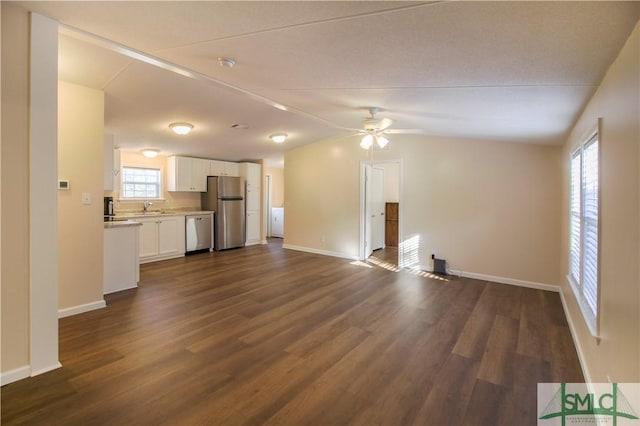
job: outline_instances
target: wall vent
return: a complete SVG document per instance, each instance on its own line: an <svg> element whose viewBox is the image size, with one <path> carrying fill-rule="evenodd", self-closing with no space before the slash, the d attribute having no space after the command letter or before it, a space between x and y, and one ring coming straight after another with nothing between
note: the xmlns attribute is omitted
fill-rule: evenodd
<svg viewBox="0 0 640 426"><path fill-rule="evenodd" d="M433 272L437 274L447 275L446 266L446 261L447 260L434 258L433 260L434 264L433 268Z"/></svg>

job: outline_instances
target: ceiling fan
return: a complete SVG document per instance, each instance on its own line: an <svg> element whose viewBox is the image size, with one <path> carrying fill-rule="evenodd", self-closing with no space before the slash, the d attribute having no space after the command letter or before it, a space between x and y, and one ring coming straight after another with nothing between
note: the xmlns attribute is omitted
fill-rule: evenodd
<svg viewBox="0 0 640 426"><path fill-rule="evenodd" d="M362 124L362 129L357 129L357 134L363 135L360 145L363 149L368 149L372 147L375 140L376 146L382 149L390 142L386 135L391 134L420 134L424 131L417 129L390 129L390 127L395 122L389 118L378 119L375 115L381 110L376 107L369 107L368 109L370 116L363 119Z"/></svg>

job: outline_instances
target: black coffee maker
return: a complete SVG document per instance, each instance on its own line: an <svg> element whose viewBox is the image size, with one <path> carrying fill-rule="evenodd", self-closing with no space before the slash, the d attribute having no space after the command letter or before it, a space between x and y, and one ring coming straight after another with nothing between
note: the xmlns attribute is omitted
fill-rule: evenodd
<svg viewBox="0 0 640 426"><path fill-rule="evenodd" d="M115 217L114 206L113 197L104 197L104 221L111 221Z"/></svg>

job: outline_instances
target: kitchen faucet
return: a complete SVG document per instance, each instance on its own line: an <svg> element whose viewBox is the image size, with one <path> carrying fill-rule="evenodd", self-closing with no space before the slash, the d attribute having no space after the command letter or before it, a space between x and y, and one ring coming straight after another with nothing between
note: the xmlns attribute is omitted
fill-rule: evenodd
<svg viewBox="0 0 640 426"><path fill-rule="evenodd" d="M153 203L153 202L146 200L148 201L144 201L143 206L143 211L146 213L148 211L148 207L154 204Z"/></svg>

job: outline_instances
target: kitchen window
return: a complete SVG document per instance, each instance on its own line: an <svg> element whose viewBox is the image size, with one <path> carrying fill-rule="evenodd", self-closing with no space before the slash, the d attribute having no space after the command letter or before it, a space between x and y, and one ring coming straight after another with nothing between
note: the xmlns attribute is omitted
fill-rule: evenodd
<svg viewBox="0 0 640 426"><path fill-rule="evenodd" d="M161 169L130 167L124 166L122 169L121 199L160 199L162 194L161 179Z"/></svg>
<svg viewBox="0 0 640 426"><path fill-rule="evenodd" d="M570 216L569 281L575 293L586 321L592 334L598 337L599 291L599 161L599 147L598 132L590 137L573 152L571 157L570 186Z"/></svg>

